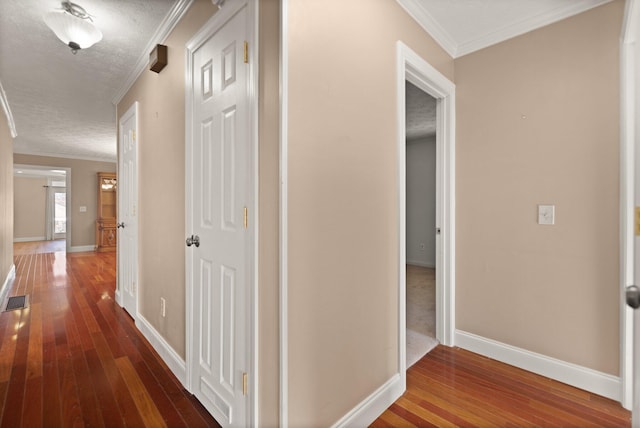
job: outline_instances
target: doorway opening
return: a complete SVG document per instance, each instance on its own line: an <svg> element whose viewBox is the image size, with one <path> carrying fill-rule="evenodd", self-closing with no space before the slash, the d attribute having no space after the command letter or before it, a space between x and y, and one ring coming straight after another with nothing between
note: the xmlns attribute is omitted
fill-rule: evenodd
<svg viewBox="0 0 640 428"><path fill-rule="evenodd" d="M406 363L408 369L435 347L439 343L436 337L437 326L436 315L436 162L437 155L436 146L437 100L407 80L405 93L406 165L406 346Z"/></svg>
<svg viewBox="0 0 640 428"><path fill-rule="evenodd" d="M70 196L69 191L70 169L66 168L34 165L21 165L15 164L14 169L14 242L21 243L21 250L35 252L68 252L70 244Z"/></svg>
<svg viewBox="0 0 640 428"><path fill-rule="evenodd" d="M397 135L399 196L398 201L398 356L399 375L397 384L392 385L394 395L400 396L406 388L407 352L407 245L408 241L407 228L407 158L406 93L408 82L435 100L435 227L431 228L435 235L435 304L435 336L438 342L446 346L454 346L455 320L455 85L437 70L402 42L397 42L397 78L396 82L398 131ZM418 241L418 252L420 252L420 242L425 244L424 253L428 252L426 238L424 242Z"/></svg>

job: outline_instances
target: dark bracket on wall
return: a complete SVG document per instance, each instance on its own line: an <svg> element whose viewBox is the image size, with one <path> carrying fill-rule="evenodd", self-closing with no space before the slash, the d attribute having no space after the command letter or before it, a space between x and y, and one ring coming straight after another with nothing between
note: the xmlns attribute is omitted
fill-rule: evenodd
<svg viewBox="0 0 640 428"><path fill-rule="evenodd" d="M150 64L150 70L159 73L166 66L168 62L167 51L167 46L165 45L157 44L150 54L149 62Z"/></svg>

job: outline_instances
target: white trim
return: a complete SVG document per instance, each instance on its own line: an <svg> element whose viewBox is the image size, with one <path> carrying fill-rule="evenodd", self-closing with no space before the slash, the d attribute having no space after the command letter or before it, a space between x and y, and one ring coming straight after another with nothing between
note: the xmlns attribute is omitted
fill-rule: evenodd
<svg viewBox="0 0 640 428"><path fill-rule="evenodd" d="M157 44L164 43L172 31L184 16L194 0L178 0L165 17L141 53L134 67L112 100L112 104L116 105L120 102L140 76L146 69L149 63L149 54Z"/></svg>
<svg viewBox="0 0 640 428"><path fill-rule="evenodd" d="M636 105L640 88L636 88L635 78L640 58L635 58L635 45L638 41L640 29L640 8L637 1L626 1L620 44L620 283L619 287L620 321L620 349L621 405L630 411L633 406L633 370L633 337L634 331L633 310L626 305L625 292L627 286L635 283L634 273L635 263L634 213L636 185L636 127ZM634 417L634 426L640 426L640 414Z"/></svg>
<svg viewBox="0 0 640 428"><path fill-rule="evenodd" d="M406 265L410 265L428 268L434 268L436 267L435 263L427 262L412 260L406 260Z"/></svg>
<svg viewBox="0 0 640 428"><path fill-rule="evenodd" d="M239 12L246 7L247 13L247 21L246 32L247 40L252 41L254 48L249 50L249 70L247 76L247 92L249 115L248 119L252 128L249 133L251 138L250 161L253 167L250 173L247 206L252 214L252 223L248 230L247 278L251 278L252 284L248 287L249 297L249 307L246 315L248 320L247 357L247 369L250 381L247 408L247 420L249 426L258 426L259 409L258 404L259 380L258 372L259 364L258 356L259 342L258 258L259 250L258 242L259 222L258 202L259 190L259 127L259 109L258 28L259 18L257 2L246 0L226 0L224 4L196 33L186 44L185 55L185 129L186 133L185 162L185 171L192 171L192 141L193 99L192 95L193 83L193 53ZM186 250L185 255L186 270L186 354L185 386L189 391L193 391L191 367L189 363L192 359L191 350L192 326L193 322L191 306L193 301L193 282L192 273L188 267L192 264L192 252ZM194 185L188 173L185 183L186 200L185 205L186 231L193 230L190 213L193 209L190 197Z"/></svg>
<svg viewBox="0 0 640 428"><path fill-rule="evenodd" d="M620 378L588 368L523 349L463 331L457 330L455 336L456 345L460 347L476 353L523 369L573 386L614 400L620 400Z"/></svg>
<svg viewBox="0 0 640 428"><path fill-rule="evenodd" d="M15 264L12 264L7 274L0 290L0 302L4 302L6 296L15 279L16 273L16 269Z"/></svg>
<svg viewBox="0 0 640 428"><path fill-rule="evenodd" d="M454 59L504 41L581 13L607 3L612 0L576 0L566 5L539 15L528 18L521 21L509 24L481 36L465 41L457 41L427 10L424 3L419 0L397 0L403 9Z"/></svg>
<svg viewBox="0 0 640 428"><path fill-rule="evenodd" d="M88 252L95 251L96 247L96 245L87 245L83 246L73 246L67 249L67 252L71 253L84 252Z"/></svg>
<svg viewBox="0 0 640 428"><path fill-rule="evenodd" d="M361 427L368 426L380 416L386 409L392 405L395 401L405 390L400 374L396 374L361 402L332 426L332 428L351 427Z"/></svg>
<svg viewBox="0 0 640 428"><path fill-rule="evenodd" d="M186 384L186 363L168 343L157 330L153 327L149 321L140 314L138 314L138 318L135 320L135 324L138 329L148 341L173 373L184 387Z"/></svg>
<svg viewBox="0 0 640 428"><path fill-rule="evenodd" d="M14 238L13 241L14 243L25 242L45 241L46 240L45 236L37 236L35 237L28 237Z"/></svg>
<svg viewBox="0 0 640 428"><path fill-rule="evenodd" d="M14 119L11 111L10 106L3 87L0 81L0 104L1 104L5 114L7 122L12 138L17 138L17 132Z"/></svg>
<svg viewBox="0 0 640 428"><path fill-rule="evenodd" d="M400 5L440 46L444 50L453 58L456 58L458 46L453 38L423 6L419 0L396 0Z"/></svg>
<svg viewBox="0 0 640 428"><path fill-rule="evenodd" d="M79 155L52 153L44 152L36 150L25 150L17 146L14 150L14 154L18 154L34 156L51 157L55 158L72 159L92 161L98 162L113 163L117 163L116 155L107 157L109 158ZM54 167L57 169L62 169L59 167Z"/></svg>
<svg viewBox="0 0 640 428"><path fill-rule="evenodd" d="M436 338L444 345L453 346L455 326L455 85L403 43L399 41L397 45L397 105L398 201L398 267L398 300L399 329L398 354L401 376L405 376L406 368L405 348L406 324L406 272L403 268L406 264L406 148L405 115L405 79L437 99L437 131L436 135L437 157L436 197L437 201L436 224L442 232L436 235L436 267L438 274L436 278Z"/></svg>
<svg viewBox="0 0 640 428"><path fill-rule="evenodd" d="M288 43L289 31L288 20L289 0L282 0L281 5L280 30L280 69L279 73L280 87L280 155L279 159L280 177L280 185L279 194L280 198L279 217L279 246L280 250L279 255L280 263L279 333L280 337L279 346L279 391L280 395L279 422L281 428L288 428L289 403L288 398L288 366L289 362L288 355L288 98L289 94L288 83Z"/></svg>
<svg viewBox="0 0 640 428"><path fill-rule="evenodd" d="M260 250L259 239L260 234L259 173L260 156L259 125L259 77L260 73L259 64L259 34L260 2L250 2L249 7L247 37L253 47L249 49L248 95L250 106L250 116L249 120L252 125L251 136L253 144L252 152L253 160L253 179L250 191L253 196L252 204L253 212L251 226L253 226L252 240L253 250L251 268L253 275L253 285L250 298L250 312L249 316L250 328L249 349L251 350L248 361L252 375L252 380L249 384L249 425L260 426L259 419L259 382L260 378L259 367L260 356L259 349L259 322L260 318L259 305L259 254Z"/></svg>

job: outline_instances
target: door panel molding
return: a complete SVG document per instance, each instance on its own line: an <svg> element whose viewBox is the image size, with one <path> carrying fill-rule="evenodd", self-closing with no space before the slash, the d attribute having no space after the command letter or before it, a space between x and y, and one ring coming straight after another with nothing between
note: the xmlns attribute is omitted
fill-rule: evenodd
<svg viewBox="0 0 640 428"><path fill-rule="evenodd" d="M257 209L258 191L258 108L257 98L258 78L257 55L258 51L257 28L258 23L257 2L245 0L227 0L224 5L192 38L186 45L186 93L185 97L186 135L185 159L186 225L187 234L191 234L194 227L192 215L194 208L193 194L194 182L190 172L194 170L194 141L198 128L193 128L196 113L194 105L194 71L201 77L204 101L212 96L220 76L215 75L211 64L203 64L200 70L195 70L194 54L242 10L246 10L246 27L244 36L249 45L246 69L246 92L247 118L246 135L248 143L246 157L249 166L245 176L246 204L250 214L250 227L245 231L246 237L245 271L235 273L244 277L247 296L235 296L247 301L247 313L243 322L247 327L246 353L248 385L246 407L246 419L248 426L258 426L258 363L257 359L258 339L258 305L257 298L258 276L258 224L259 214ZM193 378L194 345L192 336L197 333L194 328L195 318L193 311L195 302L194 289L194 273L188 268L193 265L194 252L191 248L185 253L186 272L186 359L185 387L193 393L196 388ZM237 71L228 66L234 55L229 53L231 49L224 49L228 53L223 59L225 70L221 85L224 90L237 78ZM228 403L211 393L211 399L222 415L230 416ZM214 223L221 205L220 201L211 206L213 226L220 226ZM221 225L227 229L242 229L242 223L232 221ZM226 386L238 386L238 380L227 377ZM224 212L225 217L233 218L238 215L238 206L235 212ZM227 277L211 278L212 282L224 283ZM210 338L221 343L228 339L222 336ZM219 353L212 359L231 358ZM226 109L225 119L234 119ZM229 291L229 283L221 288ZM216 117L219 122L224 118ZM230 421L234 426L237 421ZM221 321L218 316L218 327ZM226 369L232 369L227 364Z"/></svg>

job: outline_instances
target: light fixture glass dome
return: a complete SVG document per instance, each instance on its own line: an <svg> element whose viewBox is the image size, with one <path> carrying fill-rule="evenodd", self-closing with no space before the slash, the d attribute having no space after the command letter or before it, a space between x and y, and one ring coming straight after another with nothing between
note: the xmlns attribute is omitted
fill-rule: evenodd
<svg viewBox="0 0 640 428"><path fill-rule="evenodd" d="M97 28L87 19L80 18L64 11L54 11L45 14L43 18L45 22L62 42L69 46L74 53L79 49L85 49L90 47L102 39L102 32Z"/></svg>

